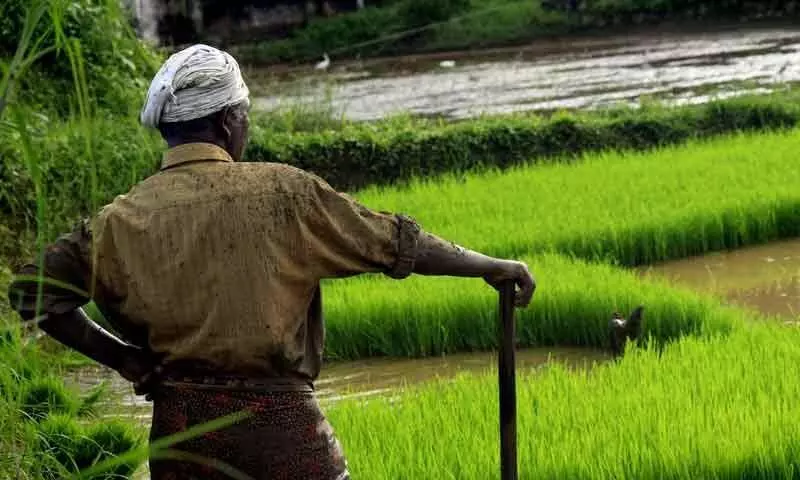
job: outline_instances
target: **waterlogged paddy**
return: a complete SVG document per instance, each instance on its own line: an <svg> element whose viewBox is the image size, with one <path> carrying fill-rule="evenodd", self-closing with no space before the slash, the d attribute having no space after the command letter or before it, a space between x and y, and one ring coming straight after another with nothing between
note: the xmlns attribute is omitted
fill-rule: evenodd
<svg viewBox="0 0 800 480"><path fill-rule="evenodd" d="M478 52L411 56L367 62L339 62L333 57L329 71L321 76L309 74L311 66L304 67L299 80L272 82L264 80L274 73L255 70L251 73L254 92L263 94L255 102L256 109L269 109L294 104L331 103L335 113L356 120L375 120L398 112L409 112L416 115L464 118L482 114L499 114L520 111L566 108L595 108L619 103L635 105L642 96L655 96L674 104L701 103L709 100L712 94L719 98L748 93L769 93L783 84L800 80L800 27L762 27L713 32L645 34L586 40L540 41L525 46ZM455 60L455 67L445 69L439 65L442 60Z"/></svg>

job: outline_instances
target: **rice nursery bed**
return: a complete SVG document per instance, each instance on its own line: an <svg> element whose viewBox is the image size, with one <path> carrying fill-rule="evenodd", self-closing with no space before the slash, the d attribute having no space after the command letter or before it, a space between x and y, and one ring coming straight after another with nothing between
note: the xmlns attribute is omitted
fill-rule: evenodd
<svg viewBox="0 0 800 480"><path fill-rule="evenodd" d="M517 373L519 479L735 479L796 479L800 466L800 381L797 373L800 360L800 329L755 322L726 336L688 337L667 346L660 354L657 350L629 350L621 362L599 365L589 372L571 372L557 363L535 373ZM353 479L424 478L459 479L499 478L499 449L497 379L492 369L485 375L464 374L450 382L435 383L409 389L395 399L346 400L327 407L326 412L336 429L349 460Z"/></svg>
<svg viewBox="0 0 800 480"><path fill-rule="evenodd" d="M382 356L426 356L457 352L487 350L497 348L498 293L479 279L414 276L405 280L397 281L363 277L345 281L334 281L326 286L323 294L327 327L326 357L339 360ZM665 281L654 279L643 280L634 273L605 264L595 264L554 254L541 254L524 258L535 273L538 286L532 305L515 313L518 327L517 338L521 347L547 345L607 347L607 324L614 310L627 315L637 304L645 305L643 335L652 337L658 345L681 336L728 332L738 324L739 317L719 308L719 300L698 295L688 290L673 287Z"/></svg>
<svg viewBox="0 0 800 480"><path fill-rule="evenodd" d="M443 181L418 180L406 188L367 188L353 195L366 204L377 209L403 212L416 218L424 228L469 248L502 257L514 257L542 251L556 251L591 259L602 259L625 265L639 265L800 235L800 192L796 187L800 178L800 165L795 161L800 144L800 129L787 132L756 135L741 134L720 139L662 148L655 152L590 154L577 164L558 164L515 168L504 173L489 172L478 175L449 176Z"/></svg>

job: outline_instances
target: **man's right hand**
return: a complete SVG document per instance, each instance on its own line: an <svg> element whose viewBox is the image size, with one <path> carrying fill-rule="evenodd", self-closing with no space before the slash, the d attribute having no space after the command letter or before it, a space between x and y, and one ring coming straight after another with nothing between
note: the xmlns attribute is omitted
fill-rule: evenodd
<svg viewBox="0 0 800 480"><path fill-rule="evenodd" d="M427 275L442 275L464 277L482 277L489 285L499 290L504 281L511 280L519 289L515 296L515 306L524 307L530 303L536 287L536 283L525 263L495 258L464 248L430 233L420 232L418 239L418 250L413 272L418 274Z"/></svg>
<svg viewBox="0 0 800 480"><path fill-rule="evenodd" d="M530 303L536 288L536 283L526 264L522 262L509 260L497 260L496 269L483 277L486 282L493 287L498 290L503 282L511 280L519 288L515 293L515 307L525 307Z"/></svg>

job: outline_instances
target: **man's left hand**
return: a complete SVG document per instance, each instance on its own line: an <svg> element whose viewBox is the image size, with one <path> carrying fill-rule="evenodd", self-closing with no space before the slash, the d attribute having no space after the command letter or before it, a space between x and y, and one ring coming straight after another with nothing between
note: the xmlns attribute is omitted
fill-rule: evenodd
<svg viewBox="0 0 800 480"><path fill-rule="evenodd" d="M160 368L154 357L142 349L129 345L123 355L123 360L118 372L122 377L134 384L134 390L139 395L148 393L150 385L160 370Z"/></svg>

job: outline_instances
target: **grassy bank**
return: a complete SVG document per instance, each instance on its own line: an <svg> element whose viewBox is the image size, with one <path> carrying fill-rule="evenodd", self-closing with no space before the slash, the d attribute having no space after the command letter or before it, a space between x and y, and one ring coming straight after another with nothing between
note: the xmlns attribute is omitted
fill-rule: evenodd
<svg viewBox="0 0 800 480"><path fill-rule="evenodd" d="M793 373L800 358L800 329L759 325L723 337L685 338L661 351L630 351L622 362L596 366L590 374L571 372L556 365L535 374L517 374L520 479L699 479L794 479L800 466L800 444L797 437L800 408L795 400L800 394L800 383ZM497 375L477 376L466 374L455 380L412 389L392 399L346 400L325 408L342 442L354 479L425 478L498 478L499 454Z"/></svg>
<svg viewBox="0 0 800 480"><path fill-rule="evenodd" d="M588 152L615 150L643 150L741 131L764 131L794 127L800 118L797 91L716 101L703 105L680 107L667 107L651 104L639 109L621 108L605 111L560 113L549 116L534 114L504 115L452 123L395 119L372 123L346 124L334 131L280 133L270 129L269 123L256 121L246 153L248 161L267 161L288 163L316 173L340 190L352 190L375 184L389 185L451 172L465 172L559 159L571 159Z"/></svg>
<svg viewBox="0 0 800 480"><path fill-rule="evenodd" d="M797 16L799 6L797 1L749 2L744 0L691 2L680 0L617 0L581 2L577 12L542 7L542 3L565 4L563 0L544 2L536 0L397 0L380 7L368 7L360 11L312 21L309 26L294 31L289 38L264 42L244 43L231 48L243 62L262 65L274 63L305 63L321 58L323 51L337 58L370 57L458 49L490 47L522 42L550 36L576 33L650 26L666 22L716 23L746 19L767 18L783 20Z"/></svg>
<svg viewBox="0 0 800 480"><path fill-rule="evenodd" d="M149 76L153 74L157 56L135 38L117 0L8 0L0 8L0 63L3 67L0 77L0 190L0 290L6 292L10 275L7 266L20 259L30 260L40 241L52 239L76 214L75 204L98 208L97 199L108 192L98 185L96 171L103 172L104 163L93 146L105 139L96 132L112 133L121 129L112 120L137 111ZM37 479L64 479L101 461L117 458L143 442L142 432L122 422L103 418L99 403L105 394L102 385L85 395L65 386L63 372L82 358L48 340L38 341L28 332L22 333L18 316L11 314L6 300L0 309L0 446L0 478ZM129 477L141 460L142 456L87 478L116 480ZM113 182L120 169L100 180ZM120 141L112 148L103 153L119 151Z"/></svg>

